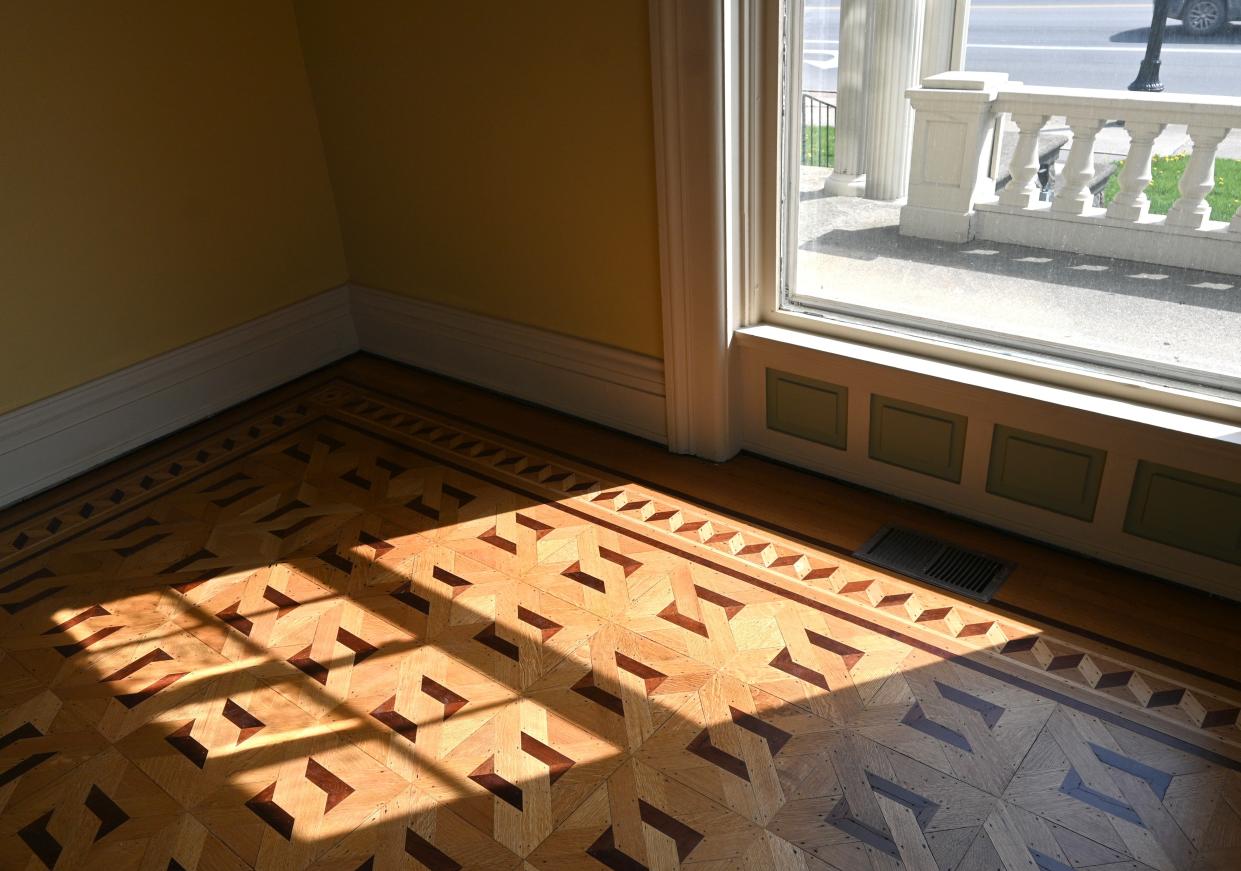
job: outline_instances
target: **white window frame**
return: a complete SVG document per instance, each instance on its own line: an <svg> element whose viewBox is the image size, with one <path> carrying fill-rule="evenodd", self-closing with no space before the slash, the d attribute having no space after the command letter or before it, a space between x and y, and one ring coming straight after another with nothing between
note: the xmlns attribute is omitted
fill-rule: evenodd
<svg viewBox="0 0 1241 871"><path fill-rule="evenodd" d="M848 324L778 309L778 172L781 152L790 161L793 142L780 142L778 60L769 55L787 25L776 0L650 0L650 13L663 314L668 444L671 450L722 462L744 449L1228 596L1241 589L1241 571L1211 559L1123 533L1125 513L1137 463L1144 459L1211 476L1241 481L1241 405L984 353L871 325ZM1105 449L1108 455L1095 518L1087 522L1008 501L986 491L993 425L1002 424ZM961 482L938 480L876 461L868 455L868 419L873 395L886 395L950 410L969 417ZM764 373L771 368L848 386L848 445L845 451L808 442L766 428Z"/></svg>
<svg viewBox="0 0 1241 871"><path fill-rule="evenodd" d="M1142 420L1159 411L1241 424L1241 399L1195 392L1099 368L1105 360L1038 359L1020 351L972 343L971 337L912 332L897 316L887 323L821 308L811 312L782 308L779 258L780 162L797 160L793 136L779 142L781 94L779 45L798 45L801 0L650 0L650 8L669 448L722 461L740 447L733 347L750 329L782 327L789 338L819 336L857 345L863 355L874 348L895 353L904 367L944 372L942 364L1030 383L1029 395L1046 396L1045 386L1068 391L1075 407L1091 407L1091 397L1105 413L1115 413L1115 400L1134 405L1131 419ZM796 196L795 179L789 172L784 197ZM789 64L790 78L798 78L799 66ZM789 81L788 92L797 92L798 81ZM783 254L791 263L793 244ZM800 111L797 100L788 111Z"/></svg>
<svg viewBox="0 0 1241 871"><path fill-rule="evenodd" d="M740 329L758 323L757 303L776 277L776 202L769 185L776 176L776 104L767 94L778 91L778 64L754 63L763 53L764 35L779 27L780 4L758 0L650 0L650 10L663 310L663 336L670 450L724 461L739 450L734 343Z"/></svg>

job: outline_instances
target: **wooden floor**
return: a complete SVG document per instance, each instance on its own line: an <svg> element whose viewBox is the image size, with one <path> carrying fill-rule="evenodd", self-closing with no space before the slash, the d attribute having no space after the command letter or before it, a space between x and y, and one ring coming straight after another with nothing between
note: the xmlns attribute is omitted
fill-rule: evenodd
<svg viewBox="0 0 1241 871"><path fill-rule="evenodd" d="M217 869L703 868L874 869L1235 869L1241 845L1241 608L1044 548L942 515L745 456L721 466L669 455L657 446L370 358L356 357L0 514L0 868ZM1019 566L992 605L981 606L860 566L845 555L888 522L910 524L1014 560Z"/></svg>

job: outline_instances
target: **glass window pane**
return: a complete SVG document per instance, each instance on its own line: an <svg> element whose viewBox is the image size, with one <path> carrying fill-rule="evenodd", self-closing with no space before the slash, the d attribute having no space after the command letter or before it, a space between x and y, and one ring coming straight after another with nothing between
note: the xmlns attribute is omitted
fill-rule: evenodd
<svg viewBox="0 0 1241 871"><path fill-rule="evenodd" d="M1151 65L1152 4L1022 0L924 0L908 3L840 0L802 5L800 54L789 51L797 92L788 94L798 167L784 227L783 306L841 319L869 320L1030 357L1069 359L1080 365L1226 393L1241 392L1241 57L1241 3L1210 0L1171 0L1158 64ZM954 79L915 109L904 93L927 75L941 72ZM981 73L1007 73L990 90L978 78ZM1133 82L1150 87L1157 76L1163 94L1128 89Z"/></svg>

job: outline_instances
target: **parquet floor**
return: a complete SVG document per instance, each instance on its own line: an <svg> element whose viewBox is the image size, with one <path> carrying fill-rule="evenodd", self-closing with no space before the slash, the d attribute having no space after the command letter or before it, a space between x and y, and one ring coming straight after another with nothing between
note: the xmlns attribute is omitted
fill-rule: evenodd
<svg viewBox="0 0 1241 871"><path fill-rule="evenodd" d="M0 530L0 868L9 869L615 869L1225 869L1241 868L1241 705L1227 687L1069 633L1060 634L866 568L837 555L584 463L470 423L342 377L257 404L248 418L209 423L144 458L8 514Z"/></svg>

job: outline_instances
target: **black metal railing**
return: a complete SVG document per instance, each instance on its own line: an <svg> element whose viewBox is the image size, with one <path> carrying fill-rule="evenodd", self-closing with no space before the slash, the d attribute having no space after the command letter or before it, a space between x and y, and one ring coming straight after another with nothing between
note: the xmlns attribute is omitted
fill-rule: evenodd
<svg viewBox="0 0 1241 871"><path fill-rule="evenodd" d="M802 94L802 138L801 161L802 165L821 167L832 167L834 145L835 105L808 94Z"/></svg>

